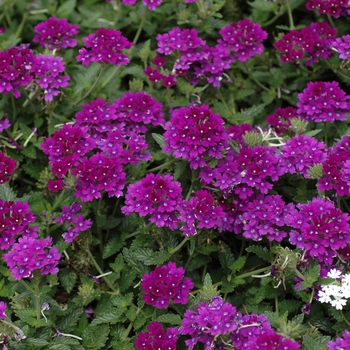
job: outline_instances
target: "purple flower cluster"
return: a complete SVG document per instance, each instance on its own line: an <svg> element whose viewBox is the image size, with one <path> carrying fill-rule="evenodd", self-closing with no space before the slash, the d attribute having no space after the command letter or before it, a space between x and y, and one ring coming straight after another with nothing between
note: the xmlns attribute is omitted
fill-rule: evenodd
<svg viewBox="0 0 350 350"><path fill-rule="evenodd" d="M328 150L328 157L323 163L323 176L319 179L318 184L318 189L321 191L332 190L333 188L338 196L350 196L350 165L349 161L350 157L350 136L344 136L341 140Z"/></svg>
<svg viewBox="0 0 350 350"><path fill-rule="evenodd" d="M304 90L298 96L299 101L297 103L298 110L297 111L297 115L303 120L317 122L333 122L337 120L343 121L346 119L346 115L350 112L350 96L346 95L346 92L339 88L339 83L335 81L329 82L317 81L319 82L309 82Z"/></svg>
<svg viewBox="0 0 350 350"><path fill-rule="evenodd" d="M270 330L265 333L261 334L257 339L249 340L245 349L250 350L297 350L301 347L299 343L290 339L284 337L273 330Z"/></svg>
<svg viewBox="0 0 350 350"><path fill-rule="evenodd" d="M217 228L221 229L223 222L226 217L223 207L215 203L215 199L208 191L204 190L200 190L192 195L190 199L182 203L178 210L180 214L179 219L186 224L181 227L181 231L187 236L194 235L197 233L197 229L209 228Z"/></svg>
<svg viewBox="0 0 350 350"><path fill-rule="evenodd" d="M206 166L212 158L220 159L225 148L226 150L228 137L223 120L221 116L211 111L207 105L183 107L173 110L171 113L170 121L165 124L164 129L167 131L164 133L165 143L163 150L167 153L172 153L175 158L182 158L188 160L192 169Z"/></svg>
<svg viewBox="0 0 350 350"><path fill-rule="evenodd" d="M0 153L0 184L3 184L9 181L11 176L14 172L17 164L15 160L12 159L7 157L1 152Z"/></svg>
<svg viewBox="0 0 350 350"><path fill-rule="evenodd" d="M41 47L51 50L58 50L69 47L75 47L77 42L76 39L71 38L79 33L78 25L74 24L70 24L65 18L59 19L55 17L51 17L45 21L40 23L34 27L34 31L38 34L33 37L33 42L38 42Z"/></svg>
<svg viewBox="0 0 350 350"><path fill-rule="evenodd" d="M122 53L122 49L130 49L133 45L126 37L122 36L121 31L112 29L98 28L96 33L91 33L88 37L84 37L83 40L85 46L79 50L79 55L76 57L77 61L82 62L82 65L87 66L92 62L107 63L112 63L117 66L122 65L126 65L130 62L128 56Z"/></svg>
<svg viewBox="0 0 350 350"><path fill-rule="evenodd" d="M281 163L281 167L285 167L288 172L292 174L298 173L307 178L310 168L316 164L324 162L327 158L327 154L325 149L326 145L322 142L317 141L314 137L299 135L294 137L287 141L285 145L281 147L281 151L282 155L280 165Z"/></svg>
<svg viewBox="0 0 350 350"><path fill-rule="evenodd" d="M324 198L316 197L309 204L297 204L298 210L294 208L290 208L288 213L286 213L285 218L286 224L292 228L289 234L290 243L306 252L306 257L312 257L316 259L325 266L331 266L333 262L333 258L337 256L339 250L346 248L350 242L349 225L350 215L335 207L334 203Z"/></svg>
<svg viewBox="0 0 350 350"><path fill-rule="evenodd" d="M348 0L308 0L306 4L306 8L311 11L318 10L316 11L320 14L326 14L330 15L334 17L338 17L342 15L349 15L349 5Z"/></svg>
<svg viewBox="0 0 350 350"><path fill-rule="evenodd" d="M0 230L1 234L0 239L0 250L8 250L15 242L15 238L20 235L32 236L36 234L38 230L38 226L31 227L30 224L35 222L35 218L34 214L30 211L28 203L23 202L19 201L15 202L11 201L4 201L0 199Z"/></svg>
<svg viewBox="0 0 350 350"><path fill-rule="evenodd" d="M350 35L344 35L340 37L335 39L332 43L332 48L339 53L339 58L342 59L346 59L350 58Z"/></svg>
<svg viewBox="0 0 350 350"><path fill-rule="evenodd" d="M79 233L88 229L92 226L92 222L90 219L84 220L83 214L77 214L82 208L80 204L76 203L72 203L70 207L66 206L62 207L62 213L55 221L55 223L61 223L71 226L67 230L63 235L63 238L66 243L70 243L74 241L78 237Z"/></svg>
<svg viewBox="0 0 350 350"><path fill-rule="evenodd" d="M349 349L350 347L350 331L346 330L342 333L342 335L341 337L337 337L335 341L329 341L327 344L328 349L333 350Z"/></svg>
<svg viewBox="0 0 350 350"><path fill-rule="evenodd" d="M59 270L57 266L61 256L56 247L52 247L52 238L48 237L44 239L38 237L36 233L32 235L24 235L17 240L19 241L13 244L10 251L3 255L3 258L6 262L14 279L19 280L33 277L33 271L40 270L41 275L53 274L57 274Z"/></svg>
<svg viewBox="0 0 350 350"><path fill-rule="evenodd" d="M181 184L178 182L173 180L172 176L168 174L164 176L157 174L149 173L141 180L128 186L127 192L125 198L125 204L122 208L122 212L127 215L134 213L137 213L141 216L145 216L150 215L149 220L154 223L159 227L168 227L176 230L179 220L174 211L175 211L182 202L182 195Z"/></svg>
<svg viewBox="0 0 350 350"><path fill-rule="evenodd" d="M273 127L277 134L280 135L284 133L284 132L288 130L291 124L291 119L297 117L297 110L293 107L289 107L283 108L279 108L272 114L268 116L267 115L266 121L269 125Z"/></svg>
<svg viewBox="0 0 350 350"><path fill-rule="evenodd" d="M188 278L184 278L185 270L181 267L177 268L175 262L170 262L166 265L157 267L148 274L143 275L142 280L141 287L144 294L143 298L146 304L153 306L160 309L167 307L172 302L175 304L187 304L189 292L194 286L193 282Z"/></svg>
<svg viewBox="0 0 350 350"><path fill-rule="evenodd" d="M0 319L6 319L7 315L5 313L6 307L7 309L7 304L5 302L1 301L0 304Z"/></svg>
<svg viewBox="0 0 350 350"><path fill-rule="evenodd" d="M332 55L331 46L336 34L336 29L331 27L325 22L318 22L316 23L311 23L311 25L303 28L299 31L293 30L283 36L281 39L274 43L274 47L280 52L280 58L283 63L288 63L294 61L300 62L304 60L306 65L310 65L318 60L318 57L322 57L326 59Z"/></svg>
<svg viewBox="0 0 350 350"><path fill-rule="evenodd" d="M162 4L162 0L142 0L143 5L147 6L150 10L154 10ZM136 4L136 0L122 0L122 3L126 5L134 5ZM198 0L185 0L185 3L193 3L197 1ZM106 2L111 2L111 0L106 0Z"/></svg>
<svg viewBox="0 0 350 350"><path fill-rule="evenodd" d="M134 342L137 350L152 350L161 349L172 350L176 350L176 344L178 337L178 332L177 328L168 328L165 332L162 325L158 321L153 321L147 328L147 332L141 332L137 337Z"/></svg>

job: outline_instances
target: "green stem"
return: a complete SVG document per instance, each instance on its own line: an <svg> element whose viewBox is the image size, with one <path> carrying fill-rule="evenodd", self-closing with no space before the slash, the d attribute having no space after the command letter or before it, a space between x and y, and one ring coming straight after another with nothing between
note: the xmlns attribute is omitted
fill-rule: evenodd
<svg viewBox="0 0 350 350"><path fill-rule="evenodd" d="M324 137L326 146L328 147L328 141L327 130L328 132L327 124L328 123L324 122L323 123Z"/></svg>
<svg viewBox="0 0 350 350"><path fill-rule="evenodd" d="M188 241L189 241L189 237L185 237L181 243L179 245L169 252L172 256L174 254L181 249L184 244Z"/></svg>
<svg viewBox="0 0 350 350"><path fill-rule="evenodd" d="M51 209L51 213L53 213L55 210L56 209L60 206L63 201L65 194L66 191L63 189L59 196L54 203Z"/></svg>
<svg viewBox="0 0 350 350"><path fill-rule="evenodd" d="M327 17L330 23L333 28L336 28L336 26L332 18L328 13L327 16Z"/></svg>
<svg viewBox="0 0 350 350"><path fill-rule="evenodd" d="M255 274L258 274L267 270L268 269L269 269L268 265L267 267L262 268L249 272L243 274L238 276L234 276L235 279L241 279L249 277Z"/></svg>
<svg viewBox="0 0 350 350"><path fill-rule="evenodd" d="M28 16L28 12L25 12L23 15L22 20L15 34L15 38L14 38L15 40L19 38L24 26Z"/></svg>
<svg viewBox="0 0 350 350"><path fill-rule="evenodd" d="M147 173L151 172L155 172L162 169L167 167L175 162L176 159L175 158L173 159L172 160L165 163L163 163L163 164L151 169L146 171Z"/></svg>
<svg viewBox="0 0 350 350"><path fill-rule="evenodd" d="M10 95L12 110L12 115L11 120L12 124L14 124L16 120L17 115L17 111L15 102L13 94Z"/></svg>
<svg viewBox="0 0 350 350"><path fill-rule="evenodd" d="M121 340L125 340L128 336L132 329L134 322L130 322L127 329L125 330L124 334L121 338ZM138 307L136 313L136 319L137 317L141 311L140 307L139 309Z"/></svg>
<svg viewBox="0 0 350 350"><path fill-rule="evenodd" d="M96 86L100 80L104 71L106 66L103 64L102 63L99 74L95 81L88 91L86 92L87 93L72 105L75 106L77 105L84 100L85 100L86 97L90 95L90 94Z"/></svg>
<svg viewBox="0 0 350 350"><path fill-rule="evenodd" d="M18 281L30 292L34 295L35 295L35 291L23 280Z"/></svg>
<svg viewBox="0 0 350 350"><path fill-rule="evenodd" d="M274 23L283 13L280 13L276 14L273 18L261 25L261 27L266 27Z"/></svg>
<svg viewBox="0 0 350 350"><path fill-rule="evenodd" d="M343 319L346 323L349 327L350 325L350 323L345 316L342 311L340 311L342 315Z"/></svg>
<svg viewBox="0 0 350 350"><path fill-rule="evenodd" d="M185 198L187 200L189 200L190 197L193 189L193 182L195 181L196 175L194 170L191 170L191 184L187 194Z"/></svg>
<svg viewBox="0 0 350 350"><path fill-rule="evenodd" d="M292 12L290 5L289 0L285 0L286 2L287 9L289 20L290 26L290 30L294 30L295 28L293 19Z"/></svg>
<svg viewBox="0 0 350 350"><path fill-rule="evenodd" d="M275 295L275 311L277 315L279 314L279 310L278 299L277 295Z"/></svg>
<svg viewBox="0 0 350 350"><path fill-rule="evenodd" d="M259 81L258 80L252 73L250 69L246 63L243 64L245 65L247 72L248 76L261 88L266 91L270 93L272 92L272 90L268 88Z"/></svg>
<svg viewBox="0 0 350 350"><path fill-rule="evenodd" d="M100 275L104 275L104 273L94 258L90 250L86 250L86 252L91 260L94 266L99 273ZM119 290L116 289L109 280L106 276L103 276L102 278L104 281L113 292L118 295L120 294Z"/></svg>

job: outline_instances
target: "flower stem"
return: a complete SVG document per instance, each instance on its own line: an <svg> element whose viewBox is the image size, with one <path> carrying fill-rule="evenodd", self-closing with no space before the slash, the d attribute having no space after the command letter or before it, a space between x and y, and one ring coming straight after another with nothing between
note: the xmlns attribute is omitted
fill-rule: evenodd
<svg viewBox="0 0 350 350"><path fill-rule="evenodd" d="M343 319L346 323L349 327L350 325L350 323L345 316L342 311L340 311L342 315Z"/></svg>
<svg viewBox="0 0 350 350"><path fill-rule="evenodd" d="M295 28L293 19L292 12L290 5L289 0L285 0L288 14L290 26L290 30L294 30Z"/></svg>
<svg viewBox="0 0 350 350"><path fill-rule="evenodd" d="M55 210L56 209L60 206L63 201L65 194L66 191L63 189L59 196L54 203L51 209L51 213L53 213Z"/></svg>
<svg viewBox="0 0 350 350"><path fill-rule="evenodd" d="M262 268L249 272L243 274L238 276L234 276L235 280L236 279L240 278L241 279L245 278L250 277L255 274L258 274L267 270L268 269L269 269L268 265L267 267Z"/></svg>
<svg viewBox="0 0 350 350"><path fill-rule="evenodd" d="M173 159L172 160L162 164L154 168L150 169L146 171L147 173L154 172L155 172L162 169L167 167L168 166L174 163L176 159L175 158Z"/></svg>
<svg viewBox="0 0 350 350"><path fill-rule="evenodd" d="M246 63L243 64L245 65L247 72L248 76L261 88L266 91L270 93L274 91L268 88L259 81L252 73L250 69Z"/></svg>
<svg viewBox="0 0 350 350"><path fill-rule="evenodd" d="M185 237L179 245L169 252L172 256L174 254L181 249L184 244L188 241L189 241L189 237Z"/></svg>
<svg viewBox="0 0 350 350"><path fill-rule="evenodd" d="M28 12L25 12L23 15L22 20L19 26L18 27L17 31L16 31L14 39L18 39L19 38L21 34L26 21L28 16Z"/></svg>

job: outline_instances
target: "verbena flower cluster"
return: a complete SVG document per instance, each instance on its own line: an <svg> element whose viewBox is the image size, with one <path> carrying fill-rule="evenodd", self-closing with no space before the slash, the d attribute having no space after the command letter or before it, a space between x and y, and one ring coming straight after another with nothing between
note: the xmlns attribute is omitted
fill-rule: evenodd
<svg viewBox="0 0 350 350"><path fill-rule="evenodd" d="M311 25L303 28L299 31L293 30L283 36L281 39L274 43L274 47L280 52L280 58L283 63L287 63L295 61L300 62L305 62L306 65L310 65L313 63L318 61L318 56L326 59L332 55L331 45L336 35L336 29L331 27L325 22L318 22L316 23L311 23Z"/></svg>
<svg viewBox="0 0 350 350"><path fill-rule="evenodd" d="M140 332L134 342L137 350L148 350L159 349L176 350L176 344L178 337L178 332L177 328L168 328L165 332L162 325L158 321L153 321L147 328L147 332Z"/></svg>
<svg viewBox="0 0 350 350"><path fill-rule="evenodd" d="M339 58L342 59L348 59L350 56L350 35L344 35L340 37L335 39L332 43L332 49L339 53Z"/></svg>
<svg viewBox="0 0 350 350"><path fill-rule="evenodd" d="M320 14L325 14L330 15L334 17L345 16L349 15L350 11L349 4L347 0L308 0L306 3L306 8L311 11L315 10Z"/></svg>
<svg viewBox="0 0 350 350"><path fill-rule="evenodd" d="M293 107L289 106L291 107L282 108L278 108L272 115L267 116L266 121L269 125L273 127L277 134L280 135L287 131L291 125L291 119L296 118L297 116L297 109Z"/></svg>
<svg viewBox="0 0 350 350"><path fill-rule="evenodd" d="M17 164L16 161L4 155L4 153L0 152L0 184L3 184L9 181L11 176L14 172Z"/></svg>
<svg viewBox="0 0 350 350"><path fill-rule="evenodd" d="M40 23L34 27L34 32L37 33L33 38L33 42L38 42L41 47L51 50L59 50L65 48L71 47L75 47L77 43L77 39L71 38L79 33L78 25L74 24L70 24L67 20L63 18L59 19L55 17L50 17L48 20Z"/></svg>
<svg viewBox="0 0 350 350"><path fill-rule="evenodd" d="M6 315L5 311L7 307L7 304L5 302L1 301L0 304L0 319L6 319L7 315Z"/></svg>
<svg viewBox="0 0 350 350"><path fill-rule="evenodd" d="M129 49L134 45L128 39L121 34L121 31L117 30L102 28L98 28L95 33L91 33L88 37L84 37L83 40L85 46L79 50L79 55L76 57L77 61L82 62L82 65L87 66L92 62L107 63L113 64L117 66L122 65L126 65L130 62L128 56L122 53L122 49Z"/></svg>
<svg viewBox="0 0 350 350"><path fill-rule="evenodd" d="M143 298L146 304L153 306L160 309L167 307L171 302L175 304L188 304L188 296L190 291L194 286L193 282L188 278L184 277L185 270L181 267L177 268L175 263L170 262L166 265L157 267L148 274L142 275L142 280L141 287L144 294Z"/></svg>
<svg viewBox="0 0 350 350"><path fill-rule="evenodd" d="M327 343L327 347L331 350L333 350L348 349L350 346L350 331L346 330L342 333L342 335L341 337L337 337L335 341L330 341Z"/></svg>

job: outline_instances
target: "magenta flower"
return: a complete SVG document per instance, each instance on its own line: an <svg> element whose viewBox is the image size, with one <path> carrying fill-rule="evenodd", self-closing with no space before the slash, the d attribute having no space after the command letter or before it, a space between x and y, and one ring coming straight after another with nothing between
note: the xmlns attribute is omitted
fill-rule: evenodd
<svg viewBox="0 0 350 350"><path fill-rule="evenodd" d="M344 36L335 39L332 43L332 48L339 53L339 58L341 59L345 59L350 58L350 35L342 35Z"/></svg>
<svg viewBox="0 0 350 350"><path fill-rule="evenodd" d="M291 119L297 117L297 110L293 107L289 107L283 108L279 108L272 114L268 116L267 115L266 121L269 125L273 127L277 134L280 135L284 133L284 132L288 130L291 124Z"/></svg>
<svg viewBox="0 0 350 350"><path fill-rule="evenodd" d="M342 15L349 15L349 7L348 0L308 0L306 4L306 8L311 11L316 10L320 14L326 14L330 15L334 17L338 17Z"/></svg>
<svg viewBox="0 0 350 350"><path fill-rule="evenodd" d="M178 332L177 328L168 328L165 332L162 325L158 321L153 321L147 328L147 332L141 332L137 337L134 342L137 350L150 350L159 349L176 350L176 344L178 337Z"/></svg>
<svg viewBox="0 0 350 350"><path fill-rule="evenodd" d="M350 348L350 331L346 330L342 333L342 335L341 337L337 337L335 341L330 341L327 343L327 347L331 350L347 349Z"/></svg>
<svg viewBox="0 0 350 350"><path fill-rule="evenodd" d="M96 33L92 33L87 37L82 38L86 46L79 50L79 55L75 58L85 66L89 66L90 62L111 63L117 66L122 65L127 65L129 62L129 57L122 53L122 49L130 49L134 44L128 41L126 37L122 36L121 31L112 29L98 28Z"/></svg>
<svg viewBox="0 0 350 350"><path fill-rule="evenodd" d="M349 103L350 96L346 95L346 92L339 88L339 83L335 81L331 82L325 82L319 81L317 82L309 82L307 86L302 93L298 94L299 101L297 104L298 109L297 114L299 117L307 121L320 122L333 122L337 120L344 121L347 115L350 111L350 101Z"/></svg>
<svg viewBox="0 0 350 350"><path fill-rule="evenodd" d="M207 105L184 107L176 109L171 112L170 121L165 124L164 129L167 131L164 133L165 143L163 150L167 153L172 153L175 158L180 158L188 160L192 169L196 169L207 165L211 158L220 159L224 150L227 146L228 135L225 128L223 119L217 114L211 111Z"/></svg>
<svg viewBox="0 0 350 350"><path fill-rule="evenodd" d="M71 47L75 47L77 42L76 39L71 38L79 33L78 25L74 24L70 24L65 18L59 19L55 17L51 17L45 21L40 23L34 27L34 31L38 34L34 36L33 41L39 43L41 47L51 50L59 50L63 48Z"/></svg>
<svg viewBox="0 0 350 350"><path fill-rule="evenodd" d="M1 118L0 116L0 133L6 129L10 127L10 123L7 117L7 114L3 114Z"/></svg>
<svg viewBox="0 0 350 350"><path fill-rule="evenodd" d="M0 152L0 184L3 184L9 181L11 176L14 172L16 168L17 164L15 160L12 159L5 156L4 153Z"/></svg>
<svg viewBox="0 0 350 350"><path fill-rule="evenodd" d="M265 333L263 333L258 337L253 340L250 340L245 348L245 349L250 350L295 350L299 349L301 345L297 342L287 338L277 333L271 329Z"/></svg>
<svg viewBox="0 0 350 350"><path fill-rule="evenodd" d="M61 255L56 247L52 247L52 238L48 237L44 239L38 238L36 233L30 236L26 235L19 238L17 243L14 243L10 251L2 256L6 262L14 279L19 280L23 278L33 278L33 271L40 270L42 275L53 274L57 274L59 270L57 267Z"/></svg>
<svg viewBox="0 0 350 350"><path fill-rule="evenodd" d="M181 267L177 268L175 263L170 262L166 265L157 267L148 274L143 275L142 280L141 287L144 294L143 298L146 304L153 306L160 309L167 307L172 302L175 304L187 304L189 292L195 286L190 279L184 277L185 270Z"/></svg>
<svg viewBox="0 0 350 350"><path fill-rule="evenodd" d="M0 304L0 319L6 319L7 315L5 313L6 307L7 309L7 304L5 302L1 301Z"/></svg>
<svg viewBox="0 0 350 350"><path fill-rule="evenodd" d="M249 19L245 19L235 23L231 23L230 25L226 26L219 31L223 39L218 41L221 46L227 47L234 52L234 57L240 61L243 62L257 54L262 54L264 47L261 42L265 40L268 36L267 32L262 29L259 24L253 23Z"/></svg>
<svg viewBox="0 0 350 350"><path fill-rule="evenodd" d="M175 214L175 210L182 204L182 195L181 184L178 182L173 180L172 176L168 174L163 177L163 175L150 173L145 176L142 180L128 186L127 192L125 198L125 204L121 209L124 214L129 215L135 212L142 216L150 215L150 221L154 223L159 227L168 227L173 230L177 228L179 220Z"/></svg>

